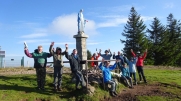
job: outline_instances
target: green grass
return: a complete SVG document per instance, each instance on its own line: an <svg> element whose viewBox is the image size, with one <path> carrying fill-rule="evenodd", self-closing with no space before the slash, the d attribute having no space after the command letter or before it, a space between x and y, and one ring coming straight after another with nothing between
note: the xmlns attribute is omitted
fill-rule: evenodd
<svg viewBox="0 0 181 101"><path fill-rule="evenodd" d="M79 91L75 91L75 84L70 81L72 77L68 74L64 74L63 77L63 81L62 86L63 90L62 92L58 92L56 93L52 91L53 87L52 86L53 79L52 75L47 75L46 78L46 90L45 92L36 90L36 76L34 75L20 75L4 76L0 76L0 101L51 101L73 101L82 99L86 101L100 101L100 100L105 98L106 97L110 97L108 91L103 90L102 86L96 86L96 90L94 95L93 96L89 96L87 95L83 92ZM181 70L158 69L156 68L145 68L145 70L144 71L149 84L153 84L158 83L168 86L166 87L161 87L164 92L169 92L173 94L177 94L177 95L181 96ZM137 98L141 101L157 101L161 100L162 101L175 101L180 100L176 98L172 99L167 97L157 96L137 96ZM119 84L118 89L118 91L123 90L121 89L126 88L121 84ZM2 68L0 71L3 70ZM20 70L20 68L17 69Z"/></svg>
<svg viewBox="0 0 181 101"><path fill-rule="evenodd" d="M71 80L71 76L67 74L64 74L63 76L63 80L62 87L63 91L61 92L56 92L56 93L52 91L53 87L52 86L53 79L52 75L47 75L46 78L46 87L45 85L46 90L45 92L36 90L36 76L34 75L22 75L4 76L0 76L0 101L41 101L39 100L48 101L73 101L83 99L87 101L99 101L100 99L104 99L104 97L110 97L108 92L103 90L103 89L98 86L97 88L96 86L96 91L94 95L91 97L87 95L83 92L79 91L75 91L75 84L70 81ZM118 85L118 89L119 91L122 85L120 85L119 87Z"/></svg>
<svg viewBox="0 0 181 101"><path fill-rule="evenodd" d="M169 93L177 95L181 97L181 69L168 69L158 68L160 69L156 68L146 68L144 69L145 75L150 85L151 84L159 83L163 86L160 86L162 92L169 92ZM138 96L137 98L141 101L179 101L179 99L177 98L172 98L160 96Z"/></svg>

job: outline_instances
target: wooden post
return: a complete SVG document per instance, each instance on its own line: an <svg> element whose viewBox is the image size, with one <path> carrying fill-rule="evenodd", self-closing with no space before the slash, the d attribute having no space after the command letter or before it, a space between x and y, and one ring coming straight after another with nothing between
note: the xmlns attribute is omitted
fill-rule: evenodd
<svg viewBox="0 0 181 101"><path fill-rule="evenodd" d="M3 65L4 63L4 69L5 67L5 59L4 61Z"/></svg>
<svg viewBox="0 0 181 101"><path fill-rule="evenodd" d="M86 73L87 79L86 81L87 85L86 83L86 88L88 88L88 62L86 60Z"/></svg>

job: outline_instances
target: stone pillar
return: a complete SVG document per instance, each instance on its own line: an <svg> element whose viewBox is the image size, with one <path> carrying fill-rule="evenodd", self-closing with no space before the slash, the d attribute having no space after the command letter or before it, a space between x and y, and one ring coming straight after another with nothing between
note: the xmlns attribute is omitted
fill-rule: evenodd
<svg viewBox="0 0 181 101"><path fill-rule="evenodd" d="M80 55L81 60L87 60L87 51L86 40L88 37L89 36L83 33L85 32L79 32L78 34L73 36L76 40L76 48L78 52L79 57ZM82 64L81 67L83 69L85 69L85 64Z"/></svg>

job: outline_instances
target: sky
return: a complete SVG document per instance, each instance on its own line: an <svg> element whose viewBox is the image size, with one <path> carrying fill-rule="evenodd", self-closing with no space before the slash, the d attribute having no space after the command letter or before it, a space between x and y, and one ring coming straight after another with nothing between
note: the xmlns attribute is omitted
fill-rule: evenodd
<svg viewBox="0 0 181 101"><path fill-rule="evenodd" d="M6 51L6 60L12 58L18 61L20 57L25 56L25 67L28 60L29 65L33 67L33 59L27 58L24 54L24 46L23 42L26 41L29 51L32 52L36 49L38 45L42 45L44 52L48 52L49 46L51 42L55 42L55 47L60 46L64 51L66 42L69 46L69 52L71 52L76 46L75 40L72 36L77 34L77 15L81 8L84 10L83 15L84 15L84 19L88 20L85 27L85 33L89 36L87 40L87 49L94 53L96 52L96 47L99 51L101 48L103 53L107 49L111 49L112 52L116 52L122 50L124 46L120 41L120 39L126 39L121 34L128 19L131 7L135 7L135 9L141 16L148 29L154 17L159 18L164 25L167 24L166 18L171 12L176 19L181 19L181 15L179 11L181 8L181 0L0 0L0 45L2 50ZM53 61L52 58L48 59L49 62Z"/></svg>

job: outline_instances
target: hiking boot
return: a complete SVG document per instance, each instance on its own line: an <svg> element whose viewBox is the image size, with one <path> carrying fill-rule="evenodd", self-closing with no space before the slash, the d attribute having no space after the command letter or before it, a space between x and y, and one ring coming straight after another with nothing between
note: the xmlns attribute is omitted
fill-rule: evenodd
<svg viewBox="0 0 181 101"><path fill-rule="evenodd" d="M111 96L116 97L116 96L112 90L110 93Z"/></svg>
<svg viewBox="0 0 181 101"><path fill-rule="evenodd" d="M135 88L133 86L129 86L130 90L131 89Z"/></svg>
<svg viewBox="0 0 181 101"><path fill-rule="evenodd" d="M42 91L45 91L45 88L41 88Z"/></svg>
<svg viewBox="0 0 181 101"><path fill-rule="evenodd" d="M118 95L116 91L114 92L113 93L117 96Z"/></svg>
<svg viewBox="0 0 181 101"><path fill-rule="evenodd" d="M41 90L41 88L39 87L35 88L38 90Z"/></svg>
<svg viewBox="0 0 181 101"><path fill-rule="evenodd" d="M59 91L62 91L62 89L60 88L56 89Z"/></svg>
<svg viewBox="0 0 181 101"><path fill-rule="evenodd" d="M53 90L53 91L57 92L57 88L55 86Z"/></svg>
<svg viewBox="0 0 181 101"><path fill-rule="evenodd" d="M143 82L147 84L147 81L145 81Z"/></svg>
<svg viewBox="0 0 181 101"><path fill-rule="evenodd" d="M76 90L82 90L80 88L76 88Z"/></svg>

